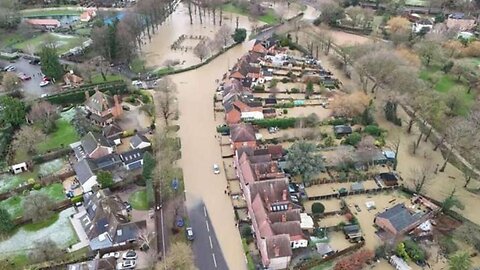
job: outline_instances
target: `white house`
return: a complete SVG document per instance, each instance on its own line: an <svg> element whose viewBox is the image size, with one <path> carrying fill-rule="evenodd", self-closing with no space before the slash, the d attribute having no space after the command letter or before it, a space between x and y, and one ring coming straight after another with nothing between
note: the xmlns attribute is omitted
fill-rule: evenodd
<svg viewBox="0 0 480 270"><path fill-rule="evenodd" d="M74 164L73 167L76 174L76 177L82 186L83 192L90 192L95 185L98 185L97 178L97 177L93 171L95 170L96 164L89 159L82 159L82 160Z"/></svg>
<svg viewBox="0 0 480 270"><path fill-rule="evenodd" d="M133 149L143 149L147 148L151 146L151 143L148 138L147 138L143 135L137 133L136 135L131 138L130 143L130 147Z"/></svg>
<svg viewBox="0 0 480 270"><path fill-rule="evenodd" d="M264 116L262 112L254 111L250 111L252 112L241 112L241 119L245 121L252 120L259 120L264 119Z"/></svg>

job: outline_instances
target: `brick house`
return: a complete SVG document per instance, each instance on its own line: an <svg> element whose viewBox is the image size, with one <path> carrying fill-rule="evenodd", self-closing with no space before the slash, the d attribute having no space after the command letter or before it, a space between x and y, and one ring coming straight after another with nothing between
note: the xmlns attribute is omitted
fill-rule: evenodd
<svg viewBox="0 0 480 270"><path fill-rule="evenodd" d="M112 123L114 119L118 118L123 114L123 110L118 96L116 94L112 97L100 91L96 90L92 96L89 96L89 91L85 92L86 99L85 103L85 107L88 112L87 118L88 118L94 123L101 126L105 126Z"/></svg>
<svg viewBox="0 0 480 270"><path fill-rule="evenodd" d="M420 224L422 220L423 213L414 213L409 210L403 203L394 206L379 214L375 217L374 222L377 226L390 235L394 237L399 236L410 231Z"/></svg>
<svg viewBox="0 0 480 270"><path fill-rule="evenodd" d="M230 138L232 145L232 147L234 151L240 147L250 147L254 148L257 146L257 142L255 132L255 130L251 124L239 123L241 124L235 124L230 126Z"/></svg>

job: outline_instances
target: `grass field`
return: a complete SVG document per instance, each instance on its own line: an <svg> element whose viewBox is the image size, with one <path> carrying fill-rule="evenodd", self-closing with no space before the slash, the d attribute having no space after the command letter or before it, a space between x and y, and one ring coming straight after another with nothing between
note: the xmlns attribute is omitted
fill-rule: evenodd
<svg viewBox="0 0 480 270"><path fill-rule="evenodd" d="M13 44L12 47L15 49L21 50L25 52L33 51L34 52L38 52L41 48L42 45L48 42L54 42L57 47L57 52L60 54L64 53L73 48L82 44L88 38L80 36L64 35L53 33L42 33L42 34L27 40Z"/></svg>
<svg viewBox="0 0 480 270"><path fill-rule="evenodd" d="M279 22L280 20L276 14L274 13L273 9L268 9L265 14L259 17L258 20L264 22L268 24L275 24ZM249 15L248 11L242 8L237 6L230 3L222 5L222 8L224 11L238 14L246 16L250 16Z"/></svg>
<svg viewBox="0 0 480 270"><path fill-rule="evenodd" d="M23 226L23 228L27 231L37 231L41 229L45 228L51 225L56 222L59 218L59 214L57 213L55 213L49 218L45 220L35 223L30 223Z"/></svg>
<svg viewBox="0 0 480 270"><path fill-rule="evenodd" d="M147 197L146 190L144 189L140 190L139 190L131 194L128 200L130 204L131 204L133 209L140 210L147 210L149 209L147 201Z"/></svg>
<svg viewBox="0 0 480 270"><path fill-rule="evenodd" d="M40 153L44 153L50 150L54 149L59 148L63 145L63 147L68 147L69 144L79 140L79 137L71 123L63 119L59 119L56 121L57 127L56 131L48 135L46 140L37 145L37 151Z"/></svg>
<svg viewBox="0 0 480 270"><path fill-rule="evenodd" d="M19 186L19 185L27 182L27 180L31 178L34 179L38 178L38 167L36 166L33 171L31 171L15 175L8 174L4 174L0 176L0 192L5 192L9 190L11 190Z"/></svg>
<svg viewBox="0 0 480 270"><path fill-rule="evenodd" d="M47 9L31 9L21 10L20 13L23 17L29 17L48 16L60 16L75 15L79 15L83 12L82 11L77 9L71 9L67 8L63 7L65 8Z"/></svg>
<svg viewBox="0 0 480 270"><path fill-rule="evenodd" d="M452 91L458 91L459 95L463 100L465 105L460 111L460 115L466 115L473 104L475 100L475 95L472 93L467 93L467 86L461 81L457 81L456 77L450 74L446 74L442 72L437 69L431 68L433 69L423 69L420 73L420 78L423 80L432 82L435 90L441 93L445 94ZM432 79L436 76L435 80Z"/></svg>

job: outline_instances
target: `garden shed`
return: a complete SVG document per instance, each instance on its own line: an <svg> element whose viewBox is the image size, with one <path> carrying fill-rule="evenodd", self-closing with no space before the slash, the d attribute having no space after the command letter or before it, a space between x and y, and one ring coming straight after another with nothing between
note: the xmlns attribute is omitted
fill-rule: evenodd
<svg viewBox="0 0 480 270"><path fill-rule="evenodd" d="M356 182L351 185L351 191L356 193L357 192L361 192L365 190L365 189L362 183L360 182Z"/></svg>
<svg viewBox="0 0 480 270"><path fill-rule="evenodd" d="M11 170L13 174L17 174L28 171L28 167L25 161L21 163L17 164L11 166Z"/></svg>

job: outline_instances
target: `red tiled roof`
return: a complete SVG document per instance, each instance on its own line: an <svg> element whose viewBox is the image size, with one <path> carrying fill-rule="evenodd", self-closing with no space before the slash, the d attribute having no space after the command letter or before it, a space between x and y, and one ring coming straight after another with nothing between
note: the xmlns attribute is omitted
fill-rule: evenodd
<svg viewBox="0 0 480 270"><path fill-rule="evenodd" d="M242 123L240 124L236 124L231 126L231 140L234 142L245 142L256 141L255 132L254 127L250 124L246 124Z"/></svg>

